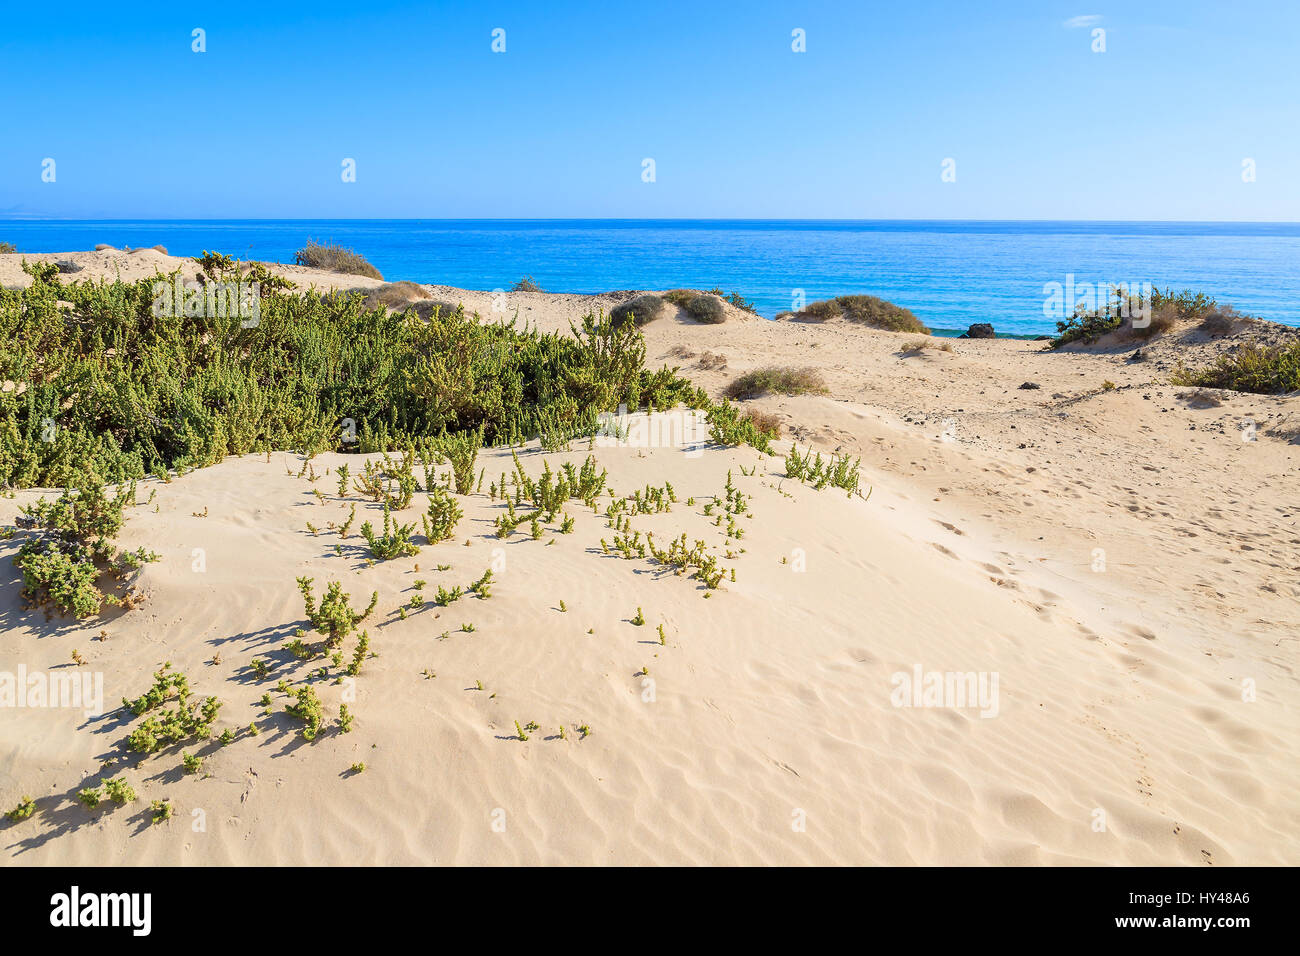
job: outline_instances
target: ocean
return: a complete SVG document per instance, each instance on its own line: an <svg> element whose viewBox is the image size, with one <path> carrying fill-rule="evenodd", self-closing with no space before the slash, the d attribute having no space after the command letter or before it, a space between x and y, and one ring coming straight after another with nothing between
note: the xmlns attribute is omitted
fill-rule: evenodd
<svg viewBox="0 0 1300 956"><path fill-rule="evenodd" d="M475 289L506 288L526 274L547 291L578 292L687 287L739 292L767 318L805 302L850 293L870 293L907 307L936 331L958 332L977 322L991 322L999 333L1034 335L1055 332L1053 283L1077 292L1124 283L1201 290L1245 313L1300 327L1300 224L999 221L603 220L296 220L68 221L0 220L0 238L29 253L86 250L96 245L165 246L172 255L197 255L209 249L241 258L288 262L309 238L349 245L379 268L386 277Z"/></svg>

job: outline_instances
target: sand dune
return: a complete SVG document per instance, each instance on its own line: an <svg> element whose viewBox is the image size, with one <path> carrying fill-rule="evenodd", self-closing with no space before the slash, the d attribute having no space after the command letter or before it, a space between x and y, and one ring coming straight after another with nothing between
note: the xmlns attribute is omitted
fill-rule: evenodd
<svg viewBox="0 0 1300 956"><path fill-rule="evenodd" d="M49 621L20 607L18 572L0 559L0 671L60 672L78 649L112 701L141 694L165 660L224 703L216 728L240 731L231 744L202 743L203 774L182 774L179 747L121 760L121 743L135 722L118 712L87 718L77 709L12 709L0 716L0 802L36 797L36 816L0 826L5 861L22 864L459 863L512 864L1294 864L1300 861L1300 714L1296 667L1300 612L1300 500L1295 497L1297 399L1221 393L1210 407L1166 383L1172 362L1227 347L1160 339L1135 363L1130 350L1044 353L1039 342L975 339L908 357L899 348L909 337L839 323L764 322L731 310L724 325L701 326L674 312L644 327L650 361L675 364L715 395L739 373L775 363L819 368L829 394L753 401L785 422L788 439L861 456L865 499L787 479L782 458L722 447L585 447L545 455L533 444L519 452L529 474L594 455L618 495L670 481L678 499L669 512L634 517L637 531L705 540L735 575L714 592L649 560L603 553L614 533L603 515L572 501L573 533L496 537L487 485L513 466L509 449L483 450L484 491L465 497L456 539L368 567L363 540L305 527L380 518L377 504L334 495L333 469L357 456L317 455L313 485L294 454L240 457L167 482L145 481L119 540L162 555L142 572L143 605L102 622ZM356 605L380 594L367 628L374 653L355 680L354 729L304 741L275 683L320 667L279 650L305 622L296 577L341 581ZM988 706L900 706L899 676L921 671L997 680ZM510 295L509 312L551 329L617 297ZM74 253L89 275L145 276L184 262L156 254ZM495 565L493 595L397 613L415 591L467 584ZM88 811L75 800L78 789L121 772L140 794L134 805ZM730 476L752 507L729 542L704 509ZM427 288L490 317L491 293ZM375 283L297 269L297 280L346 289ZM174 802L176 816L154 826L146 808L156 798ZM314 684L333 716L348 685ZM1 525L41 491L0 500ZM278 662L266 681L247 671L255 656ZM11 257L0 257L0 284L22 281ZM725 367L698 367L703 352L726 356ZM425 494L398 518L418 522ZM514 722L539 726L519 741Z"/></svg>

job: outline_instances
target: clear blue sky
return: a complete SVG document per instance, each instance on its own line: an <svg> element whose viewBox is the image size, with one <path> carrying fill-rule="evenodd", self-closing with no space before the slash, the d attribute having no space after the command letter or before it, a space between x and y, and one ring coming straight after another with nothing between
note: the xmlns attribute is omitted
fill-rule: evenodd
<svg viewBox="0 0 1300 956"><path fill-rule="evenodd" d="M8 92L0 136L0 216L83 218L612 217L1300 220L1300 4L1297 0L1101 2L930 0L830 2L647 2L273 3L8 3L0 36L0 87ZM491 52L491 30L506 29L506 53ZM356 159L357 182L341 182L342 159ZM207 53L190 51L195 27L206 29ZM806 30L806 54L790 50L794 28ZM56 160L56 182L41 182L42 160ZM956 160L956 182L941 182L943 159ZM642 182L642 159L656 160L656 182ZM1256 182L1241 181L1245 158L1256 161ZM1105 29L1106 53L1092 52L1095 28Z"/></svg>

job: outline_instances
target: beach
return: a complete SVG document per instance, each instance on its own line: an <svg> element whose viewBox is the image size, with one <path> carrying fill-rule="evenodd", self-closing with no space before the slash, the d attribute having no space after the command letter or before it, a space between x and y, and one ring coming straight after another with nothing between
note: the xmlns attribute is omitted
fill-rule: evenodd
<svg viewBox="0 0 1300 956"><path fill-rule="evenodd" d="M716 400L741 374L776 365L820 372L826 392L743 401L782 423L774 454L713 444L685 408L629 413L624 432L544 452L535 439L513 450L531 478L594 458L619 498L668 483L674 501L632 521L659 542L705 540L734 575L712 589L645 556L619 554L605 506L570 502L571 530L496 534L503 505L492 487L516 467L510 447L485 447L454 538L381 562L329 526L384 518L377 502L335 492L337 469L360 456L285 451L238 456L173 478L141 480L119 541L160 555L139 572L139 606L83 622L23 609L20 575L4 560L0 673L101 673L104 711L33 706L8 711L0 728L0 803L34 797L39 813L2 826L6 863L91 865L404 864L1293 865L1300 861L1300 644L1300 502L1293 493L1300 452L1300 399L1169 385L1178 362L1206 364L1245 341L1293 342L1296 330L1258 322L1225 339L1178 327L1148 342L1057 348L1026 339L932 339L839 321L766 320L727 304L724 322L702 325L674 306L643 327L647 367L674 366ZM306 627L298 578L340 582L357 608L379 595L366 627L371 650L353 681L319 683L328 714L347 701L354 725L304 740L276 680L305 678L314 663L285 659L264 679L249 672ZM134 719L117 702L143 694L166 662L223 704L213 732L233 734L184 748L202 757L202 771L185 774L176 756L121 754ZM422 285L419 297L558 334L632 296L476 291ZM69 279L140 279L193 264L158 252L102 250L26 257L81 266ZM858 494L788 478L785 457L793 442L802 451L862 459ZM131 780L140 800L87 812L77 791L117 773ZM383 281L270 264L302 288L376 290ZM491 596L412 604L424 588L465 586L493 568ZM0 525L14 525L20 507L52 493L28 488L0 501ZM715 520L735 490L746 499L737 537ZM12 254L0 257L0 286L30 283ZM151 821L152 800L174 804L170 820ZM425 509L423 490L400 521Z"/></svg>

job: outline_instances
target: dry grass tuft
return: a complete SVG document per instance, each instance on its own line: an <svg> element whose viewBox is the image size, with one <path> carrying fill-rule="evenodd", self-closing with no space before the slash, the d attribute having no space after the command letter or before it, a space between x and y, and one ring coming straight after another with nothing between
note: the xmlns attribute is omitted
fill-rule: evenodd
<svg viewBox="0 0 1300 956"><path fill-rule="evenodd" d="M430 298L429 293L416 283L405 280L401 280L366 291L364 304L367 309L373 309L382 306L394 311L404 310L414 302Z"/></svg>
<svg viewBox="0 0 1300 956"><path fill-rule="evenodd" d="M706 293L695 296L687 303L686 310L689 316L696 321L707 324L719 324L726 320L725 307L722 299L715 295Z"/></svg>
<svg viewBox="0 0 1300 956"><path fill-rule="evenodd" d="M698 363L698 367L705 370L724 369L727 367L728 360L726 355L706 351L700 357Z"/></svg>
<svg viewBox="0 0 1300 956"><path fill-rule="evenodd" d="M931 349L946 352L953 353L953 346L951 342L932 338L911 340L904 344L899 351L906 355L918 354L927 349Z"/></svg>
<svg viewBox="0 0 1300 956"><path fill-rule="evenodd" d="M363 257L352 250L332 243L321 244L309 239L307 245L295 254L295 264L340 273L357 275L383 280L382 274Z"/></svg>
<svg viewBox="0 0 1300 956"><path fill-rule="evenodd" d="M662 313L665 307L665 300L659 296L651 293L647 293L633 298L617 306L611 308L609 312L610 317L616 325L622 325L630 318L634 325L641 326L657 319Z"/></svg>
<svg viewBox="0 0 1300 956"><path fill-rule="evenodd" d="M723 394L728 398L738 400L756 398L771 392L776 392L790 396L805 394L826 394L828 390L820 371L810 368L777 367L773 366L754 370L742 375L727 386Z"/></svg>
<svg viewBox="0 0 1300 956"><path fill-rule="evenodd" d="M846 320L889 331L929 334L929 329L909 310L872 295L859 294L841 296L831 299L809 303L797 313L783 313L777 317L809 321L824 321L842 317Z"/></svg>

